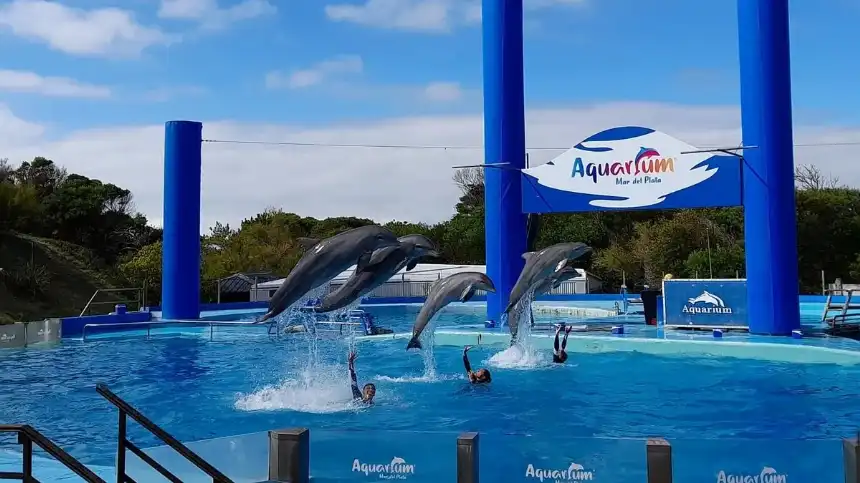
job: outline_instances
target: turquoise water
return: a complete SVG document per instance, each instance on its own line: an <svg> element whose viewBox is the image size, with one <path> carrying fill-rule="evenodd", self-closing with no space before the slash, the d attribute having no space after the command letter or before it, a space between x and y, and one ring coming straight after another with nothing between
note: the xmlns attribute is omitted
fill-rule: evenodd
<svg viewBox="0 0 860 483"><path fill-rule="evenodd" d="M452 481L439 476L452 468L456 435L463 431L480 431L483 437L482 470L490 481L539 481L525 475L529 464L547 468L567 468L573 462L606 477L606 481L641 481L644 470L644 438L658 436L671 440L680 481L710 481L721 471L758 475L764 466L795 475L798 481L842 482L840 438L854 436L860 417L860 366L843 357L839 365L820 358L815 364L727 357L712 349L696 353L613 350L613 343L597 344L586 337L572 336L568 364L550 364L549 339L542 339L526 354L501 353L505 346L478 346L470 352L474 367L490 367L494 383L484 387L471 386L465 381L458 338L440 333L430 366L423 353L405 351L405 338L356 342L359 383L374 382L379 390L375 406L357 407L351 400L346 364L349 339L319 339L314 348L302 334L274 340L256 328L219 328L210 341L208 329L178 337L107 339L84 343L68 341L52 348L9 351L0 355L4 370L0 372L0 423L30 423L89 465L112 466L116 434L116 410L94 392L95 382L103 382L181 440L193 441L288 427L309 427L312 433L312 471L320 478L367 479L369 475L350 471L353 460L388 463L395 455L417 465L415 481ZM407 332L419 307L375 307L376 324ZM455 307L442 313L437 324L441 327L460 327L481 322L480 315ZM131 424L131 439L141 446L154 446L160 442ZM251 437L258 456L265 448L259 435ZM558 321L559 315L538 315L537 322Z"/></svg>

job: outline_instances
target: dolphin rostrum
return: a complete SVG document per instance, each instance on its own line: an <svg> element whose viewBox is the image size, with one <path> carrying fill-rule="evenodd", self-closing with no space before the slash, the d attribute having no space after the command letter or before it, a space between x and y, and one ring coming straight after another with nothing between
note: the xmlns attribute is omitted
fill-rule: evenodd
<svg viewBox="0 0 860 483"><path fill-rule="evenodd" d="M379 249L374 252L368 264L362 269L357 268L344 284L335 291L324 297L318 306L313 309L317 312L330 312L347 306L387 281L405 267L407 271L411 271L422 257L439 257L435 245L430 239L422 235L409 235L398 238L400 245Z"/></svg>
<svg viewBox="0 0 860 483"><path fill-rule="evenodd" d="M487 292L495 293L496 289L492 281L486 274L477 272L460 272L439 280L432 285L413 326L413 335L407 346L407 350L413 348L421 348L419 337L436 313L450 303L456 300L467 302L471 299L477 290L483 290Z"/></svg>
<svg viewBox="0 0 860 483"><path fill-rule="evenodd" d="M382 248L399 246L399 241L388 229L375 225L370 225L351 229L321 241L309 238L303 238L298 240L307 250L270 300L268 312L259 319L257 323L265 322L283 312L309 292L329 281L352 265L357 263L357 270L363 269L370 261L373 251Z"/></svg>
<svg viewBox="0 0 860 483"><path fill-rule="evenodd" d="M530 294L534 294L536 289L547 290L553 286L565 273L569 273L570 268L569 263L592 252L592 248L580 242L556 244L537 252L530 252L523 254L525 265L510 295L508 305L504 312L508 317L512 340L516 339L518 328L518 321L514 320L511 324L511 319L517 317L511 317L512 310L526 297ZM576 275L571 274L568 278Z"/></svg>

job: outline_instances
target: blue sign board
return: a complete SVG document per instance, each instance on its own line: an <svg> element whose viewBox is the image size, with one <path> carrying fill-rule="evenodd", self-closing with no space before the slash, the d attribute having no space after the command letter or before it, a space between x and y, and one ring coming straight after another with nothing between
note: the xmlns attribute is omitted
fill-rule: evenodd
<svg viewBox="0 0 860 483"><path fill-rule="evenodd" d="M730 328L734 327L748 328L746 279L671 279L663 281L663 297L665 326L676 326Z"/></svg>
<svg viewBox="0 0 860 483"><path fill-rule="evenodd" d="M713 152L698 152L697 148L658 131L642 127L617 127L594 135L548 162L522 171L522 208L525 213L608 211L734 206L742 205L741 158L730 155L715 156Z"/></svg>

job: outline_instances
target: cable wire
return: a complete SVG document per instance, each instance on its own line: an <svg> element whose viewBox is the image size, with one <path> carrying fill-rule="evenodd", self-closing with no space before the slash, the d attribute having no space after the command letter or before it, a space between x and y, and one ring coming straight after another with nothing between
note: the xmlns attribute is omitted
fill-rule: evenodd
<svg viewBox="0 0 860 483"><path fill-rule="evenodd" d="M234 144L307 147L332 148L355 148L378 149L401 149L424 150L482 150L484 146L460 146L391 144L370 144L356 143L352 144L311 142L293 142L287 141L281 142L207 139L203 139L203 143ZM804 148L813 147L860 146L860 141L850 141L846 142L816 143L799 143L792 146ZM547 150L564 151L572 148L568 147L526 147L527 151ZM701 147L708 150L707 146Z"/></svg>

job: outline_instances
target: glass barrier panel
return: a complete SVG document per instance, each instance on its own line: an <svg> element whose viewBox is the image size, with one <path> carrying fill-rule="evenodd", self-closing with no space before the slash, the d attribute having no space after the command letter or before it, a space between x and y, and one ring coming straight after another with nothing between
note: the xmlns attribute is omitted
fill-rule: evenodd
<svg viewBox="0 0 860 483"><path fill-rule="evenodd" d="M456 453L458 432L364 431L310 429L310 475L314 483L374 481L392 480L416 483L443 483L456 481Z"/></svg>
<svg viewBox="0 0 860 483"><path fill-rule="evenodd" d="M546 436L481 433L479 437L479 464L481 480L493 482L555 483L588 481L620 483L641 483L647 480L646 443L645 439L621 439L575 438L558 435Z"/></svg>
<svg viewBox="0 0 860 483"><path fill-rule="evenodd" d="M845 481L845 475L841 440L738 440L726 439L704 440L681 440L671 439L674 483L792 483L796 482L841 483Z"/></svg>
<svg viewBox="0 0 860 483"><path fill-rule="evenodd" d="M252 483L268 480L268 456L269 440L268 431L185 443L183 444L236 483ZM213 479L170 447L165 445L144 449L144 452L179 478L185 483L209 482ZM153 481L166 481L160 474L130 451L126 451L126 473L137 482Z"/></svg>

